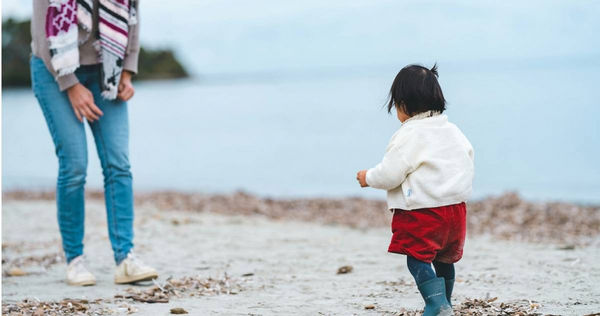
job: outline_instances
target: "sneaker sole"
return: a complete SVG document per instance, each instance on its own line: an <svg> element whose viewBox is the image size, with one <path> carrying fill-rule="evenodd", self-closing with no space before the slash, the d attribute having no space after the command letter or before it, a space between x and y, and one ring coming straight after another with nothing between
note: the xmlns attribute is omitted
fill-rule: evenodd
<svg viewBox="0 0 600 316"><path fill-rule="evenodd" d="M67 281L67 284L73 286L91 286L96 285L96 281L94 280L87 280L89 281L85 281L75 282Z"/></svg>
<svg viewBox="0 0 600 316"><path fill-rule="evenodd" d="M152 280L158 278L158 274L155 272L150 272L144 274L133 276L129 276L125 277L115 278L114 282L117 284L125 284L139 282Z"/></svg>

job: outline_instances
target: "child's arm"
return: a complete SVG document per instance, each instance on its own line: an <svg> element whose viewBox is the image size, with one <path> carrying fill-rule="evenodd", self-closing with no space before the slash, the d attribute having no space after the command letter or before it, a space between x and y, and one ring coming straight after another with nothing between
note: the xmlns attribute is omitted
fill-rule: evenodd
<svg viewBox="0 0 600 316"><path fill-rule="evenodd" d="M392 146L385 155L381 163L365 172L365 184L374 188L387 190L391 190L401 185L405 178L413 169L410 164L406 160L406 148L401 149L397 146Z"/></svg>

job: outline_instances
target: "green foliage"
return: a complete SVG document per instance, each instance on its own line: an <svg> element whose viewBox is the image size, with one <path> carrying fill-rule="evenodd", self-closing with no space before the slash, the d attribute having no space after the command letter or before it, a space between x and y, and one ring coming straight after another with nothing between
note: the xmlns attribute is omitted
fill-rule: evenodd
<svg viewBox="0 0 600 316"><path fill-rule="evenodd" d="M2 22L2 87L8 87L31 86L29 64L31 51L30 42L31 44L30 20L18 21L10 18ZM140 51L138 70L139 74L134 78L139 80L154 79L168 79L189 77L182 64L177 59L172 51L168 49L154 50L149 50L142 47Z"/></svg>
<svg viewBox="0 0 600 316"><path fill-rule="evenodd" d="M158 50L149 50L141 47L140 51L138 69L138 75L135 77L140 80L155 79L183 78L188 76L188 74L176 58L174 54L171 50L164 49Z"/></svg>
<svg viewBox="0 0 600 316"><path fill-rule="evenodd" d="M30 21L16 21L12 19L8 19L2 23L2 86L30 86L29 58L31 50L30 45L31 41L30 26Z"/></svg>

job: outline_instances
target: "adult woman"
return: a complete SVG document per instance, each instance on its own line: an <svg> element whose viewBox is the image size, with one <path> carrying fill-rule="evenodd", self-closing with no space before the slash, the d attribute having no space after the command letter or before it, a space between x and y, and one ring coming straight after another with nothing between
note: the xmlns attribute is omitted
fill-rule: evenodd
<svg viewBox="0 0 600 316"><path fill-rule="evenodd" d="M129 138L127 102L135 92L131 82L131 75L136 73L139 47L139 26L137 22L137 0L33 0L31 73L33 91L41 107L54 143L59 165L56 195L59 226L67 264L67 283L73 285L95 285L95 276L86 268L83 257L84 217L84 188L87 165L87 146L83 121L87 120L92 131L103 171L109 237L117 266L115 276L115 283L128 283L157 278L156 271L140 262L133 254L133 204L132 181L128 156L128 144Z"/></svg>

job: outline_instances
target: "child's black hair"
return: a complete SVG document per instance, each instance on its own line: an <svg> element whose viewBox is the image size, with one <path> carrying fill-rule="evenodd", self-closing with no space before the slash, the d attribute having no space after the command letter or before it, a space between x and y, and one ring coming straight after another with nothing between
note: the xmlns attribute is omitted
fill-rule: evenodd
<svg viewBox="0 0 600 316"><path fill-rule="evenodd" d="M407 115L411 116L428 111L444 112L446 103L442 91L437 79L438 75L436 63L432 68L428 69L419 65L408 65L401 70L396 77L391 87L387 108L389 113L396 106L403 110Z"/></svg>

